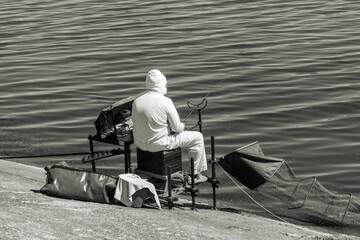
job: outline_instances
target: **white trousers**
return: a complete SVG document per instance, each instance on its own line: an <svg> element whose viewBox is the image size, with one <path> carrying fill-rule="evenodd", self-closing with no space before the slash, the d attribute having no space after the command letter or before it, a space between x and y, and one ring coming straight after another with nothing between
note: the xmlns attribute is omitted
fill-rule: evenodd
<svg viewBox="0 0 360 240"><path fill-rule="evenodd" d="M201 132L195 131L184 131L178 134L171 135L169 144L167 145L166 150L175 149L179 147L183 149L187 150L189 159L192 158L194 159L194 173L196 174L201 172L207 170L207 162L204 143L203 136Z"/></svg>

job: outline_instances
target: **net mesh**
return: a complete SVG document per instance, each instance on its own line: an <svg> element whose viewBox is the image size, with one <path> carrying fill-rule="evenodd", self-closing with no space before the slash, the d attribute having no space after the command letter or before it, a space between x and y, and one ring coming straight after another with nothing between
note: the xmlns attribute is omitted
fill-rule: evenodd
<svg viewBox="0 0 360 240"><path fill-rule="evenodd" d="M307 221L319 224L326 225L360 226L360 203L359 198L350 194L344 194L335 192L327 189L314 177L310 178L297 178L285 160L265 157L258 143L239 149L234 152L227 155L220 161L220 165L231 175L238 180L251 189L271 200L270 209L280 215L303 221ZM233 170L240 167L240 171ZM251 176L255 177L255 181ZM244 179L244 174L247 175Z"/></svg>
<svg viewBox="0 0 360 240"><path fill-rule="evenodd" d="M277 210L284 216L289 216L300 220L314 222L326 225L349 225L360 226L360 210L359 199L349 194L342 194L331 191L324 187L315 177L311 178L301 179L295 177L288 174L288 167L286 163L284 163L267 182L256 188L254 190L259 193L277 198L280 202L280 209Z"/></svg>

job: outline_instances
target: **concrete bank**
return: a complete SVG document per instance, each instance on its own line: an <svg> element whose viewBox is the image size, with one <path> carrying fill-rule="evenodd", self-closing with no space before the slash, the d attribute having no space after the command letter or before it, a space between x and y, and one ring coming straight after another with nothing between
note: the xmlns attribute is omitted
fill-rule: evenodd
<svg viewBox="0 0 360 240"><path fill-rule="evenodd" d="M334 233L323 232L245 213L238 213L200 208L196 211L192 211L189 207L184 206L173 210L164 209L160 210L147 208L129 208L122 206L56 198L39 193L39 189L45 184L46 175L42 168L0 160L0 229L1 239L118 239L242 239L246 240L267 239L274 239L278 240L293 239L327 240L334 239L360 239L357 237Z"/></svg>

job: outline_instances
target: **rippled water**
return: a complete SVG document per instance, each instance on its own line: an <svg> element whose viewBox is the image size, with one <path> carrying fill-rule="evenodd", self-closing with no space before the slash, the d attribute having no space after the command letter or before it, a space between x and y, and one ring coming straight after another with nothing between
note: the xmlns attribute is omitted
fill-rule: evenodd
<svg viewBox="0 0 360 240"><path fill-rule="evenodd" d="M219 157L241 146L259 140L266 155L281 157L288 161L298 177L316 176L325 186L336 191L359 194L360 168L359 156L360 84L358 79L360 62L360 3L354 1L328 0L300 1L283 1L277 0L240 2L236 1L212 1L182 2L169 0L157 2L112 0L104 2L87 0L47 1L28 0L18 1L4 0L0 5L0 76L1 80L0 97L0 155L7 156L88 151L87 135L96 133L93 122L103 108L118 100L140 92L144 86L145 73L150 69L158 68L167 76L169 84L169 94L184 119L189 112L186 101L197 103L208 95L208 106L203 112L203 126L208 152L210 154L210 135L215 136L216 152ZM40 166L50 159L26 160ZM191 119L191 124L196 122L195 114Z"/></svg>

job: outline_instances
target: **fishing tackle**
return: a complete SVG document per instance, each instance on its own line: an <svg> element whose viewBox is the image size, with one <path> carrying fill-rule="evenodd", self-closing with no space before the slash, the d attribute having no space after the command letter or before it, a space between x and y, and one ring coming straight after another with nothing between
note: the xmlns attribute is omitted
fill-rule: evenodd
<svg viewBox="0 0 360 240"><path fill-rule="evenodd" d="M206 108L206 107L208 103L207 97L216 90L216 89L220 84L226 80L227 79L222 79L209 91L206 94L200 103L196 104L190 103L192 102L187 102L187 105L191 110L188 115L184 118L183 122L185 123L190 116L191 116L194 111L198 111L198 117L199 119L197 124L190 129L191 130L197 126L199 126L199 131L202 132L202 128L201 123L202 125L201 118L201 111Z"/></svg>
<svg viewBox="0 0 360 240"><path fill-rule="evenodd" d="M32 155L14 156L0 156L0 159L8 159L25 158L32 158L49 157L54 157L69 156L82 155L89 154L89 152L78 152L76 153L71 153L53 154L36 155ZM97 151L96 153L98 153Z"/></svg>
<svg viewBox="0 0 360 240"><path fill-rule="evenodd" d="M206 108L208 102L206 98L204 98L199 104L195 105L189 102L187 102L188 107L193 110L191 110L191 111L185 119L184 121L186 121L186 120L195 110L198 111L198 121L196 125L195 125L191 128L188 130L192 130L196 127L199 126L199 131L202 132L202 126L201 111ZM204 103L204 104L202 107L201 105Z"/></svg>

